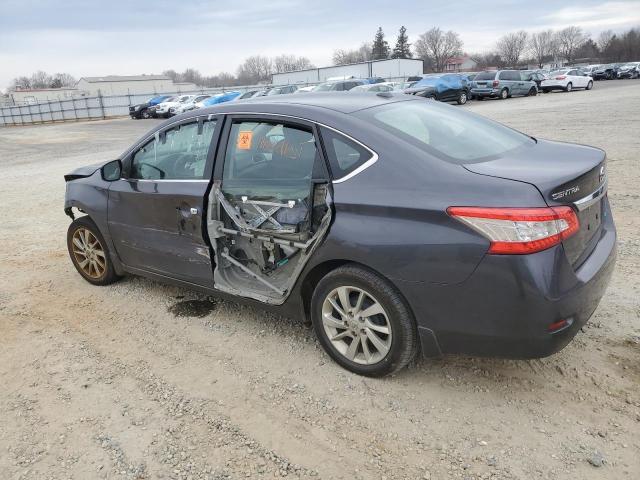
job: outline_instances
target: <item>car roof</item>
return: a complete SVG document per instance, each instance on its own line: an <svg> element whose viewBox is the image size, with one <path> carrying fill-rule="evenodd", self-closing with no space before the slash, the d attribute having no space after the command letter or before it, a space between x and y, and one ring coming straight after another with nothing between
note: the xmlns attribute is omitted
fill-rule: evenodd
<svg viewBox="0 0 640 480"><path fill-rule="evenodd" d="M312 114L313 112L329 110L346 114L381 105L406 101L416 101L416 97L411 96L401 93L384 92L380 94L373 95L367 92L360 93L348 92L310 92L305 96L281 96L261 97L244 100L240 103L223 104L204 109L201 113L213 114L217 113L252 112L270 113L270 111L279 110L294 115Z"/></svg>

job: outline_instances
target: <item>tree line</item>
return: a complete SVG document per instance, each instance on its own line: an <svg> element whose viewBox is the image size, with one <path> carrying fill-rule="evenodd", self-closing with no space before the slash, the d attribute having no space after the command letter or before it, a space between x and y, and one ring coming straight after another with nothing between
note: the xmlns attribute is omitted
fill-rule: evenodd
<svg viewBox="0 0 640 480"><path fill-rule="evenodd" d="M76 83L76 79L68 73L58 73L51 75L43 71L38 71L28 76L22 76L14 78L12 82L12 88L33 89L57 88L68 87L74 87Z"/></svg>
<svg viewBox="0 0 640 480"><path fill-rule="evenodd" d="M640 61L640 28L636 28L617 34L610 30L601 32L595 41L578 26L570 26L559 30L548 30L529 33L523 30L507 33L498 39L493 49L484 53L473 53L468 55L478 63L478 68L495 67L517 67L529 64L536 64L541 68L547 62L563 62L570 63L580 60L605 63L633 61ZM333 51L333 65L342 65L366 61L393 58L418 58L423 60L426 72L442 72L450 58L463 54L464 44L457 32L434 27L419 35L412 48L408 40L406 28L402 26L397 34L395 47L391 49L380 26L376 32L373 41L363 43L356 49L340 49Z"/></svg>
<svg viewBox="0 0 640 480"><path fill-rule="evenodd" d="M633 28L621 33L615 33L610 30L604 31L594 40L579 27L570 26L563 29L528 32L523 30L507 33L498 39L493 49L484 53L473 53L469 55L477 64L477 69L492 67L502 68L536 64L541 68L546 63L585 61L591 63L604 63L640 61L640 28ZM356 49L338 49L333 52L333 65L342 65L373 60L401 58L417 58L423 60L425 72L443 72L450 57L462 55L464 44L457 32L434 27L418 36L414 43L410 43L406 28L402 25L397 34L395 45L391 48L381 27L377 29L372 42L364 42ZM203 87L224 87L256 84L270 81L272 74L315 68L307 57L288 54L272 57L254 55L246 58L234 73L224 72L210 76L203 75L195 68L188 68L182 72L167 70L162 73L176 82L190 82ZM29 76L19 76L12 81L12 86L27 89L73 87L77 80L68 73L58 73L51 75L43 71L38 71Z"/></svg>

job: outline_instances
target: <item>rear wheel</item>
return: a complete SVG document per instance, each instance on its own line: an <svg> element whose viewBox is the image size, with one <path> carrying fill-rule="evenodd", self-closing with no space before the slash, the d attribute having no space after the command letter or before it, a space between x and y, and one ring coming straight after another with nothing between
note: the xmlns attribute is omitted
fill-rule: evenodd
<svg viewBox="0 0 640 480"><path fill-rule="evenodd" d="M86 216L75 219L68 228L67 237L67 243L68 251L74 266L83 278L90 283L97 285L108 285L118 280L121 277L116 273L105 241L94 222L89 217Z"/></svg>
<svg viewBox="0 0 640 480"><path fill-rule="evenodd" d="M141 115L143 119L147 119L151 118L151 116L148 110L146 109L144 110L143 110Z"/></svg>
<svg viewBox="0 0 640 480"><path fill-rule="evenodd" d="M319 282L314 291L311 306L312 322L319 341L329 356L340 365L356 374L377 377L393 373L407 365L415 355L417 348L417 332L413 317L403 298L388 281L368 269L354 265L346 265L329 273Z"/></svg>
<svg viewBox="0 0 640 480"><path fill-rule="evenodd" d="M593 87L593 81L589 81L586 87L586 90L591 90Z"/></svg>
<svg viewBox="0 0 640 480"><path fill-rule="evenodd" d="M566 93L567 92L571 92L572 90L572 84L570 81L565 88Z"/></svg>
<svg viewBox="0 0 640 480"><path fill-rule="evenodd" d="M508 98L509 94L508 90L505 88L503 88L500 93L500 94L499 98L503 100Z"/></svg>

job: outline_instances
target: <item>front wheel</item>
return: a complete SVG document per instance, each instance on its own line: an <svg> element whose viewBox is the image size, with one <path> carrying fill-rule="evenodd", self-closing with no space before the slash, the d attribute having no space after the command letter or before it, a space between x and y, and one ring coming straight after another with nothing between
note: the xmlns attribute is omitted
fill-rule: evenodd
<svg viewBox="0 0 640 480"><path fill-rule="evenodd" d="M115 271L106 242L94 222L89 217L85 216L74 220L68 228L67 237L67 247L72 263L76 269L85 280L94 285L107 285L117 281L120 277Z"/></svg>
<svg viewBox="0 0 640 480"><path fill-rule="evenodd" d="M143 119L147 119L151 118L151 116L150 112L146 109L142 111L141 115Z"/></svg>
<svg viewBox="0 0 640 480"><path fill-rule="evenodd" d="M565 88L566 93L567 92L571 92L572 90L572 84L570 81Z"/></svg>
<svg viewBox="0 0 640 480"><path fill-rule="evenodd" d="M527 94L527 96L536 96L537 94L537 89L535 87L531 87L531 88Z"/></svg>
<svg viewBox="0 0 640 480"><path fill-rule="evenodd" d="M586 87L586 90L591 90L593 87L593 81L589 81Z"/></svg>
<svg viewBox="0 0 640 480"><path fill-rule="evenodd" d="M463 105L467 103L468 97L467 92L463 90L464 91L461 91L457 99L457 104L459 105Z"/></svg>
<svg viewBox="0 0 640 480"><path fill-rule="evenodd" d="M388 281L368 269L354 265L346 265L327 274L316 286L311 303L311 313L314 329L320 343L329 356L344 368L360 375L378 377L394 373L408 364L415 355L417 348L417 332L414 319L403 298Z"/></svg>

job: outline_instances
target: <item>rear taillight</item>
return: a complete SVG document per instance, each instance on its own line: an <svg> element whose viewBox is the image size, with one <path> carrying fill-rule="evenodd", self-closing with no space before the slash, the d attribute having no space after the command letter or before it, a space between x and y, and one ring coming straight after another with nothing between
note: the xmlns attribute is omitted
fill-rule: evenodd
<svg viewBox="0 0 640 480"><path fill-rule="evenodd" d="M564 75L559 75L561 76L556 76L555 79L558 80L562 80L566 79L566 76Z"/></svg>
<svg viewBox="0 0 640 480"><path fill-rule="evenodd" d="M560 207L536 208L496 208L474 207L451 207L447 209L448 214L469 226L490 240L489 254L527 254L541 251L558 244L575 233L579 230L579 222L577 216L572 208L567 206Z"/></svg>
<svg viewBox="0 0 640 480"><path fill-rule="evenodd" d="M494 87L498 87L499 86L499 82L498 80L494 80L492 83L493 88Z"/></svg>

